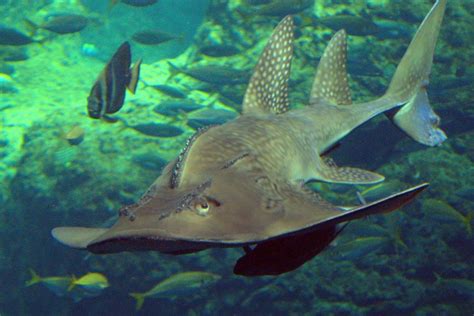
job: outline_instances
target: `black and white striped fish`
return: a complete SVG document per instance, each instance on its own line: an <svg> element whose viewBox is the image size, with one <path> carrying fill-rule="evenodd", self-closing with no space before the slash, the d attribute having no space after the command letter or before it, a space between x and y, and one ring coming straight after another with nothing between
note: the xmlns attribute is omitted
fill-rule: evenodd
<svg viewBox="0 0 474 316"><path fill-rule="evenodd" d="M129 42L124 42L115 53L109 62L103 70L94 84L89 95L87 107L89 116L94 119L98 119L110 114L116 113L122 108L125 98L125 92L127 88L134 95L137 85L140 71L141 59L136 62L132 68L130 68L131 62L131 52Z"/></svg>

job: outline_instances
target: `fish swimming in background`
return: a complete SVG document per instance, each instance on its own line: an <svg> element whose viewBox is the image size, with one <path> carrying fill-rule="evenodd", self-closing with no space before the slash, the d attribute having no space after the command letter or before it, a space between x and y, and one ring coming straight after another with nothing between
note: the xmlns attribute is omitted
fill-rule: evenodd
<svg viewBox="0 0 474 316"><path fill-rule="evenodd" d="M0 45L4 45L19 46L30 44L34 42L35 42L35 40L29 36L21 32L16 29L3 26L0 25Z"/></svg>
<svg viewBox="0 0 474 316"><path fill-rule="evenodd" d="M37 284L42 284L51 291L58 296L64 296L67 294L69 286L71 285L72 280L72 276L59 276L41 277L32 269L30 269L31 279L25 283L26 288L27 287Z"/></svg>
<svg viewBox="0 0 474 316"><path fill-rule="evenodd" d="M186 124L190 127L197 130L204 127L212 125L219 125L236 118L238 116L238 112L221 109L216 109L206 108L198 111L194 111L186 115Z"/></svg>
<svg viewBox="0 0 474 316"><path fill-rule="evenodd" d="M37 284L42 284L56 295L60 297L65 297L72 298L76 303L87 297L94 297L100 295L103 290L109 286L106 277L99 273L89 273L77 279L74 275L70 276L60 276L40 277L34 270L30 269L31 279L24 284L28 287Z"/></svg>
<svg viewBox="0 0 474 316"><path fill-rule="evenodd" d="M181 101L165 101L161 103L153 109L154 112L165 116L172 117L176 117L181 114L188 113L204 108L204 105L198 104L192 101L188 100L183 100Z"/></svg>
<svg viewBox="0 0 474 316"><path fill-rule="evenodd" d="M29 55L26 48L25 47L11 46L3 46L1 47L0 48L0 72L4 72L3 71L2 67L3 65L2 61L6 62L23 61L29 59Z"/></svg>
<svg viewBox="0 0 474 316"><path fill-rule="evenodd" d="M372 215L394 211L412 200L428 186L427 182L357 207L344 207L333 205L304 185L311 181L350 184L374 184L385 180L381 174L357 168L337 166L328 156L330 149L354 129L379 114L390 112L388 118L417 142L430 146L440 145L447 137L438 126L439 119L430 106L427 95L427 87L432 65L434 51L447 1L438 0L423 21L398 66L385 94L373 101L353 104L346 69L347 36L344 30L338 31L330 41L319 63L309 97L309 106L290 110L288 94L291 61L293 53L293 17L287 16L275 28L255 68L246 91L240 116L219 126L202 128L188 140L179 155L165 167L161 174L137 203L121 207L117 223L109 228L59 227L52 230L53 237L65 245L99 254L152 250L175 255L189 254L211 248L240 247L245 250L234 266L234 274L246 276L277 275L296 269L325 249L342 232L339 224Z"/></svg>
<svg viewBox="0 0 474 316"><path fill-rule="evenodd" d="M433 283L433 288L443 292L445 295L447 291L450 292L454 292L457 294L457 298L462 299L460 298L474 299L474 282L472 279L464 278L445 278L441 276L436 273L434 273L436 280L434 284Z"/></svg>
<svg viewBox="0 0 474 316"><path fill-rule="evenodd" d="M366 201L371 202L380 199L393 193L399 190L404 185L398 180L389 180L391 181L386 181L379 183L364 190L360 192L360 196Z"/></svg>
<svg viewBox="0 0 474 316"><path fill-rule="evenodd" d="M464 227L468 237L470 238L472 235L472 229L471 222L474 216L474 211L467 211L467 214L465 215L447 203L446 202L431 198L423 200L421 209L425 214L425 216L431 220L437 221L440 224L445 225L449 225L456 224Z"/></svg>
<svg viewBox="0 0 474 316"><path fill-rule="evenodd" d="M206 272L194 271L184 272L173 275L160 282L151 289L143 293L129 293L136 301L136 310L140 310L143 305L145 298L171 298L181 296L186 296L192 294L193 292L204 291L204 288L218 281L221 277L216 274Z"/></svg>
<svg viewBox="0 0 474 316"><path fill-rule="evenodd" d="M335 258L342 260L349 260L354 261L358 259L366 257L371 253L375 253L380 250L387 248L391 241L389 237L385 236L370 236L366 237L358 237L343 244L338 244L335 248Z"/></svg>
<svg viewBox="0 0 474 316"><path fill-rule="evenodd" d="M218 65L210 65L196 66L188 68L182 68L177 66L170 62L168 62L172 69L185 74L197 80L211 84L226 85L242 84L247 83L250 77L250 72L246 70L236 69L228 66Z"/></svg>
<svg viewBox="0 0 474 316"><path fill-rule="evenodd" d="M145 31L140 31L133 34L131 39L138 43L145 45L157 45L176 39L181 39L184 37L161 31L155 30L143 30Z"/></svg>
<svg viewBox="0 0 474 316"><path fill-rule="evenodd" d="M282 17L286 15L295 14L299 13L309 8L314 4L314 0L272 0L268 3L265 3L249 10L249 14L255 15L269 16Z"/></svg>
<svg viewBox="0 0 474 316"><path fill-rule="evenodd" d="M143 7L152 5L158 2L158 0L110 0L109 5L109 7L113 7L115 5L120 2L130 6L139 7Z"/></svg>
<svg viewBox="0 0 474 316"><path fill-rule="evenodd" d="M124 103L126 89L135 94L140 72L141 58L136 62L132 68L130 68L131 62L131 52L129 42L124 42L118 49L101 73L91 89L88 99L87 109L90 117L96 119L103 118L107 118L106 115L115 113L121 109Z"/></svg>
<svg viewBox="0 0 474 316"><path fill-rule="evenodd" d="M207 45L199 47L199 53L203 54L204 55L212 57L227 57L235 55L240 53L239 49L233 45L223 44L210 44L212 45Z"/></svg>
<svg viewBox="0 0 474 316"><path fill-rule="evenodd" d="M145 83L145 87L150 87L168 96L175 98L184 99L187 97L187 93L176 87L168 85L161 84L153 85L149 85Z"/></svg>
<svg viewBox="0 0 474 316"><path fill-rule="evenodd" d="M75 125L67 131L64 136L64 137L70 145L78 145L84 140L85 132L83 128L78 125Z"/></svg>
<svg viewBox="0 0 474 316"><path fill-rule="evenodd" d="M380 30L379 26L369 19L351 15L335 15L337 16L322 17L315 19L315 23L319 23L331 29L336 31L342 29L346 30L347 34L352 35L365 36L379 34Z"/></svg>
<svg viewBox="0 0 474 316"><path fill-rule="evenodd" d="M126 126L131 128L145 135L156 137L177 137L185 132L179 127L170 124L162 123L143 123L135 125L129 125L125 123Z"/></svg>
<svg viewBox="0 0 474 316"><path fill-rule="evenodd" d="M0 93L14 93L18 92L18 89L13 78L10 75L0 72Z"/></svg>
<svg viewBox="0 0 474 316"><path fill-rule="evenodd" d="M54 33L62 35L67 34L75 33L80 31L84 29L88 24L89 20L84 16L76 14L68 14L56 16L40 24L39 25L27 19L25 19L26 22L31 29L34 35L38 29L44 29Z"/></svg>
<svg viewBox="0 0 474 316"><path fill-rule="evenodd" d="M108 280L103 274L95 272L90 272L77 279L73 276L69 286L68 287L68 291L72 291L76 288L80 288L84 296L90 297L94 297L99 295L105 289L109 286Z"/></svg>

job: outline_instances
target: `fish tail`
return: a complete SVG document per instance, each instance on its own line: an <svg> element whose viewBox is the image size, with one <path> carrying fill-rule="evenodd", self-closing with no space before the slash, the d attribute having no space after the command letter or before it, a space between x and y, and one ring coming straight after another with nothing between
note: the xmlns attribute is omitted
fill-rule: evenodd
<svg viewBox="0 0 474 316"><path fill-rule="evenodd" d="M24 18L24 21L29 31L29 36L35 36L39 28L40 28L39 25L38 25L32 21L26 18Z"/></svg>
<svg viewBox="0 0 474 316"><path fill-rule="evenodd" d="M439 116L434 112L429 103L427 92L427 87L432 66L435 47L439 33L445 10L447 0L438 0L427 15L415 35L397 68L386 93L382 98L385 102L397 106L403 106L400 108L392 109L386 113L392 122L416 141L422 144L430 146L435 146L439 145L447 138L444 132L438 127L440 120Z"/></svg>
<svg viewBox="0 0 474 316"><path fill-rule="evenodd" d="M38 283L41 282L41 278L34 270L30 268L29 270L31 275L31 279L30 280L25 282L25 286L28 287L30 286Z"/></svg>
<svg viewBox="0 0 474 316"><path fill-rule="evenodd" d="M177 115L172 118L171 122L176 123L182 123L185 125L187 125L189 120L189 113L186 112L180 109L177 114Z"/></svg>
<svg viewBox="0 0 474 316"><path fill-rule="evenodd" d="M402 238L401 231L400 227L398 227L397 229L396 227L394 234L394 238L395 244L397 247L400 246L405 249L408 249L408 247L405 242Z"/></svg>
<svg viewBox="0 0 474 316"><path fill-rule="evenodd" d="M76 285L76 283L77 279L75 275L72 275L71 278L71 282L67 290L68 292L73 290Z"/></svg>
<svg viewBox="0 0 474 316"><path fill-rule="evenodd" d="M472 235L472 229L471 222L474 216L474 212L469 212L465 217L464 219L466 227L466 231L467 231L469 237L473 236Z"/></svg>
<svg viewBox="0 0 474 316"><path fill-rule="evenodd" d="M169 71L170 69L170 75L167 80L170 80L179 73L181 72L181 68L180 68L174 64L170 62L168 62L169 66L170 66Z"/></svg>
<svg viewBox="0 0 474 316"><path fill-rule="evenodd" d="M130 293L130 297L131 295L136 301L136 309L137 311L141 309L143 305L145 297L146 296L142 293Z"/></svg>

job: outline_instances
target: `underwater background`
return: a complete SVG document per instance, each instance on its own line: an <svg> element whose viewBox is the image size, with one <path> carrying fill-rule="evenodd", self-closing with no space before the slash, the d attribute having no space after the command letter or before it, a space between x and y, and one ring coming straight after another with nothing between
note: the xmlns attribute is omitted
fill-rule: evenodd
<svg viewBox="0 0 474 316"><path fill-rule="evenodd" d="M430 187L416 201L395 212L352 222L328 249L295 271L276 277L245 278L232 275L232 265L243 252L239 249L214 249L183 256L170 256L153 252L94 255L64 247L51 238L51 228L64 225L105 226L112 224L120 207L135 202L161 172L162 167L179 153L187 138L203 125L221 124L238 115L249 76L274 26L287 14L295 14L295 48L290 85L292 107L306 104L317 63L332 34L342 27L349 32L349 70L354 101L366 101L382 94L416 29L434 2L429 0L396 1L392 0L161 0L142 7L135 4L148 1L65 0L0 0L0 315L132 315L137 313L132 292L145 292L172 275L188 271L208 272L221 277L215 283L189 291L181 291L189 281L185 276L168 297L148 298L138 313L145 315L400 315L472 315L474 311L474 245L472 217L474 213L474 31L474 0L449 0L438 43L428 93L449 139L437 148L423 147L407 137L382 116L355 130L332 155L336 161L385 174L385 182L374 187L315 184L310 186L338 205L357 205L357 191L370 201L422 182L430 182ZM129 94L115 124L87 117L86 100L94 81L118 46L127 39L132 44L132 61L143 58L140 81L135 95ZM88 23L78 31L66 32L68 25L56 25L52 32L45 23L63 15L81 16ZM76 283L85 290L70 289L71 274L78 278L94 271L108 279L107 286L97 287L97 278ZM159 30L171 38L146 46L135 34L144 30ZM7 30L16 30L11 43L6 41ZM31 283L33 273L45 278Z"/></svg>

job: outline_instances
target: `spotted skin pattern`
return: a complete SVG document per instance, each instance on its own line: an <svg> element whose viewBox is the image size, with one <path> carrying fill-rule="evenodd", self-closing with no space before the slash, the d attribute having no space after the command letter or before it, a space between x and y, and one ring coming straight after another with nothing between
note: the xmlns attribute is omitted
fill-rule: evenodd
<svg viewBox="0 0 474 316"><path fill-rule="evenodd" d="M320 181L321 180L333 183L348 184L372 184L380 182L384 180L384 176L373 172L357 168L349 167L338 167L336 163L330 158L326 157L319 166L319 173L321 177Z"/></svg>
<svg viewBox="0 0 474 316"><path fill-rule="evenodd" d="M259 112L272 112L276 114L280 114L289 111L288 87L293 49L293 34L294 24L291 16L287 16L278 24L266 46L254 71L244 98L243 109L243 114Z"/></svg>
<svg viewBox="0 0 474 316"><path fill-rule="evenodd" d="M313 84L309 100L310 104L313 104L326 101L337 105L348 105L352 103L351 92L349 86L346 66L347 62L347 36L345 30L339 30L333 37L327 47L319 63L318 69Z"/></svg>

